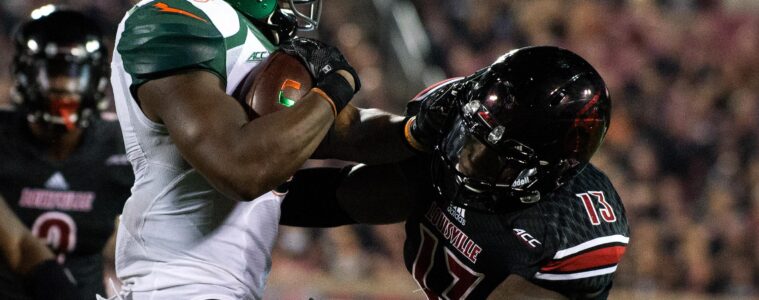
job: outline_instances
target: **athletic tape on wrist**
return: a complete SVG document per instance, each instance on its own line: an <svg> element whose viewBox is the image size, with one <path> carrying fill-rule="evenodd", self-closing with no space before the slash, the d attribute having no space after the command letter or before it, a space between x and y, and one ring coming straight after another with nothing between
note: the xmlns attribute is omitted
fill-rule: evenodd
<svg viewBox="0 0 759 300"><path fill-rule="evenodd" d="M411 128L416 119L416 115L407 119L404 123L403 131L404 139L409 148L417 152L428 152L428 149L413 136L411 132Z"/></svg>
<svg viewBox="0 0 759 300"><path fill-rule="evenodd" d="M336 72L334 72L322 78L321 81L317 82L316 87L322 90L334 102L337 113L338 113L348 104L354 95L354 91L347 79Z"/></svg>

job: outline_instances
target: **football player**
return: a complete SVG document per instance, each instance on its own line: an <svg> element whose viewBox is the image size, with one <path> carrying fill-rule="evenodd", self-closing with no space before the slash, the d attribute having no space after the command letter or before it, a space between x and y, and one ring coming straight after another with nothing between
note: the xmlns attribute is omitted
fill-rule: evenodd
<svg viewBox="0 0 759 300"><path fill-rule="evenodd" d="M104 293L104 255L113 257L104 247L110 236L115 233L114 222L128 196L133 180L133 173L126 159L118 122L100 119L101 112L107 107L106 91L108 80L108 54L100 29L94 21L78 12L47 5L32 12L31 19L20 25L14 35L13 73L15 81L14 95L15 111L0 111L0 195L7 200L9 206L34 235L46 239L58 262L63 264L73 274L79 294L78 299L92 298L96 293Z"/></svg>
<svg viewBox="0 0 759 300"><path fill-rule="evenodd" d="M561 48L542 46L517 49L502 56L489 66L468 77L447 80L423 92L410 103L407 111L409 118L404 134L420 155L396 164L300 170L288 185L289 191L282 205L282 224L297 226L333 226L357 223L379 224L406 221L406 236L404 248L406 267L429 299L602 299L608 296L616 268L628 244L629 230L623 205L609 179L588 161L602 142L609 124L611 103L605 84L594 68L578 55Z"/></svg>
<svg viewBox="0 0 759 300"><path fill-rule="evenodd" d="M273 0L157 0L139 2L124 17L118 28L112 62L112 84L117 111L128 155L137 178L131 196L125 205L118 231L116 256L117 274L124 284L121 295L134 299L260 299L271 263L271 250L277 234L281 196L270 191L290 176L310 157L333 123L335 117L348 103L359 88L359 78L337 49L316 41L294 37L297 30L310 30L318 26L320 0L290 0L283 4ZM252 68L277 49L299 57L311 73L315 87L288 109L250 120L241 105L231 96Z"/></svg>

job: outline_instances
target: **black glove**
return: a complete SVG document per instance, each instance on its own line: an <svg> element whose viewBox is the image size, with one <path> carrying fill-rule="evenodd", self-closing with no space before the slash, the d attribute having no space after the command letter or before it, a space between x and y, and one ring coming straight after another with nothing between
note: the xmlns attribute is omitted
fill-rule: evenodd
<svg viewBox="0 0 759 300"><path fill-rule="evenodd" d="M337 113L338 113L346 106L353 96L360 88L360 80L355 70L346 60L338 49L317 40L307 38L297 37L286 41L281 44L280 49L290 55L297 57L304 65L308 69L314 80L315 86L324 91L333 102ZM351 74L355 83L355 89L351 88L349 82L341 75L337 74L337 70L345 70Z"/></svg>
<svg viewBox="0 0 759 300"><path fill-rule="evenodd" d="M405 133L406 139L410 146L419 151L429 152L436 143L443 137L445 126L449 118L450 114L456 106L456 99L461 91L462 84L458 83L454 83L446 87L440 88L421 99L418 114L407 121Z"/></svg>

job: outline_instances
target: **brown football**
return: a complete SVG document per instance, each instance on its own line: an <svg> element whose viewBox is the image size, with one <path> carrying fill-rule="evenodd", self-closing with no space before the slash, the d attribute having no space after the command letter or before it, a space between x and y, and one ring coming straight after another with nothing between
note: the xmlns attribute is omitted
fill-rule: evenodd
<svg viewBox="0 0 759 300"><path fill-rule="evenodd" d="M251 70L233 95L243 105L250 119L269 114L291 106L307 93L312 87L312 79L306 67L296 58L281 51L275 51Z"/></svg>

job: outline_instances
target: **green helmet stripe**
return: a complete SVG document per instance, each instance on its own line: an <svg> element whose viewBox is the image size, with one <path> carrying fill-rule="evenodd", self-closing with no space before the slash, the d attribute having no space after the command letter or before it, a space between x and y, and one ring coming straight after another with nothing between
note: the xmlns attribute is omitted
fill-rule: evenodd
<svg viewBox="0 0 759 300"><path fill-rule="evenodd" d="M225 0L233 7L237 10L246 15L252 18L257 19L261 19L265 18L271 14L277 6L277 0Z"/></svg>

